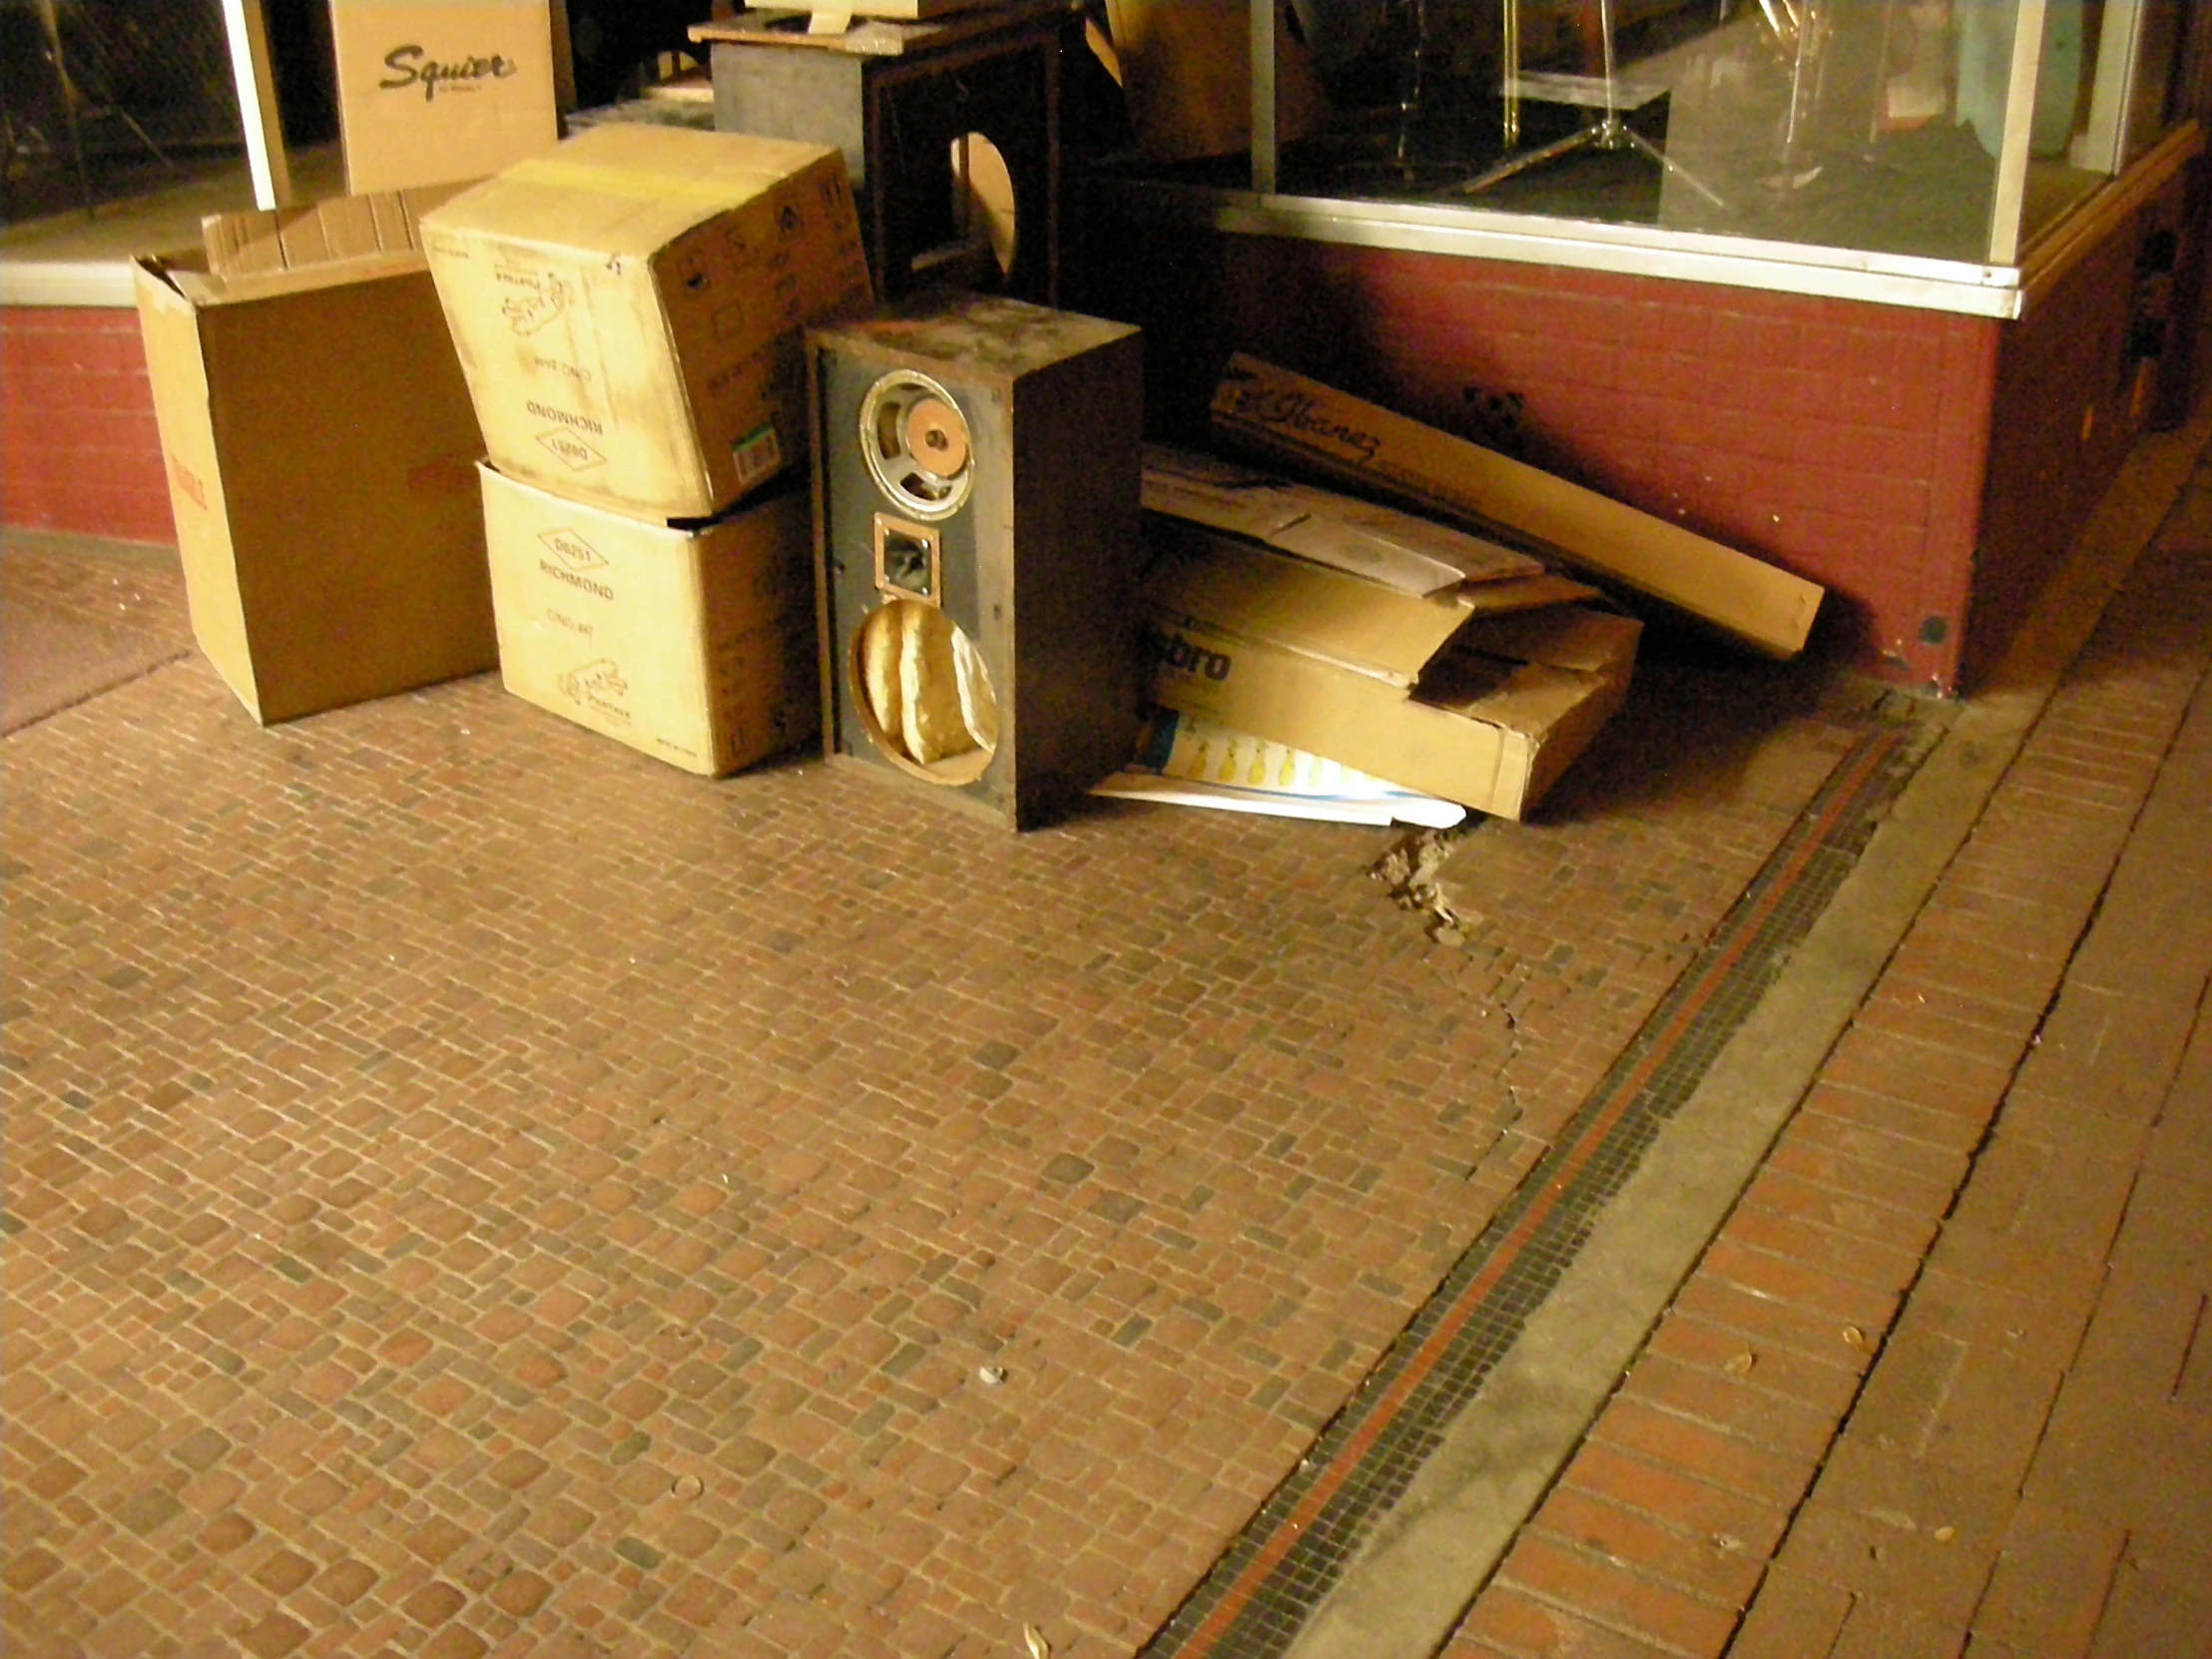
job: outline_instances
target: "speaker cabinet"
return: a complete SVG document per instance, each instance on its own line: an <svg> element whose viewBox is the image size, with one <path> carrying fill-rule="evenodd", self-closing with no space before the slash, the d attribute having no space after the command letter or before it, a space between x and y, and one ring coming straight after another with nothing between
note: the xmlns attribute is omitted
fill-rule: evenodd
<svg viewBox="0 0 2212 1659"><path fill-rule="evenodd" d="M1001 297L966 295L920 301L877 319L818 330L809 337L826 752L1027 829L1062 815L1085 790L1130 759L1140 706L1139 629L1133 594L1140 547L1141 341L1136 328Z"/></svg>

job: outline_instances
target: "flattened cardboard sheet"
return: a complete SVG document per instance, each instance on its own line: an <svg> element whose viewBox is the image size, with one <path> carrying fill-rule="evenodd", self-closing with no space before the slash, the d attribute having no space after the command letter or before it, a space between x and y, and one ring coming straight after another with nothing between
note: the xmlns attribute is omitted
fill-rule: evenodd
<svg viewBox="0 0 2212 1659"><path fill-rule="evenodd" d="M1155 633L1154 701L1476 810L1516 820L1532 808L1617 709L1626 694L1640 631L1634 620L1572 605L1514 614L1480 614L1458 598L1414 596L1192 526L1161 534L1151 526L1157 554L1142 593Z"/></svg>
<svg viewBox="0 0 2212 1659"><path fill-rule="evenodd" d="M1149 444L1143 486L1144 508L1261 541L1275 548L1416 595L1431 595L1461 583L1532 578L1545 572L1541 561L1481 537L1404 512L1295 482L1201 453Z"/></svg>

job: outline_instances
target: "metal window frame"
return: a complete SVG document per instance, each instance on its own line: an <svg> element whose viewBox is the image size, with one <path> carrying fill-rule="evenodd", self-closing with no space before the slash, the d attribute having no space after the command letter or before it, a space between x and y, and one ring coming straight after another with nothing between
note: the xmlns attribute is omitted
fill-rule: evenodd
<svg viewBox="0 0 2212 1659"><path fill-rule="evenodd" d="M262 0L223 0L223 17L230 48L248 160L257 206L267 210L290 204L292 191Z"/></svg>

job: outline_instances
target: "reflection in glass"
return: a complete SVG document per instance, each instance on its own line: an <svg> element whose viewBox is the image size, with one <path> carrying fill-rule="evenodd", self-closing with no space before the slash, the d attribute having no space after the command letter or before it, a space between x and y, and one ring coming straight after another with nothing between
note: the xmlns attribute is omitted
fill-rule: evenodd
<svg viewBox="0 0 2212 1659"><path fill-rule="evenodd" d="M1280 190L1289 195L1401 202L1671 229L1976 263L1990 258L1999 166L2013 122L2025 126L2024 239L2144 150L2164 128L2183 35L2180 0L2044 0L2032 90L2012 106L2019 0L1290 0L1290 28L1328 95L1332 113L1319 131L1283 147ZM1242 158L1222 157L1181 165L1192 181L1240 186Z"/></svg>

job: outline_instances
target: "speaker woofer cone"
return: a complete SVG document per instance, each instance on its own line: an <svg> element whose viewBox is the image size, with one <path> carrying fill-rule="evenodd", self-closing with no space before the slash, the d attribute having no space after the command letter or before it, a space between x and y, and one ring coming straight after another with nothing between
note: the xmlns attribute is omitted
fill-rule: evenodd
<svg viewBox="0 0 2212 1659"><path fill-rule="evenodd" d="M973 485L973 456L968 424L952 394L928 376L909 370L896 370L879 378L863 397L858 416L859 442L869 473L880 491L908 514L928 521L954 514L965 504Z"/></svg>

